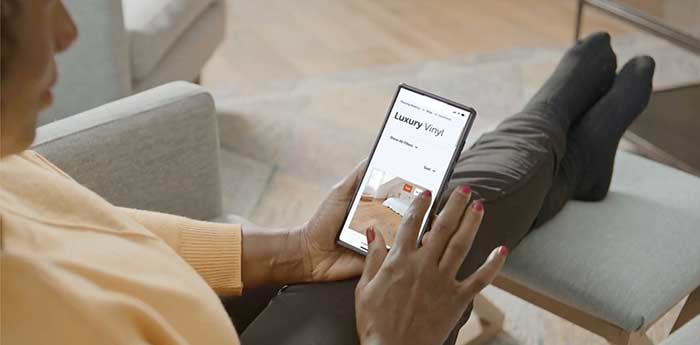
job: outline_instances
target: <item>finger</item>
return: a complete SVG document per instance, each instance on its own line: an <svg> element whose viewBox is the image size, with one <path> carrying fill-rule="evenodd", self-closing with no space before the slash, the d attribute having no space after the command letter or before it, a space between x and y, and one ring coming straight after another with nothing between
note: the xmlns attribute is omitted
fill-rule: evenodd
<svg viewBox="0 0 700 345"><path fill-rule="evenodd" d="M505 263L508 252L507 248L504 246L500 246L491 253L484 264L474 273L462 282L460 286L460 295L467 300L472 300L480 291L493 282L496 277Z"/></svg>
<svg viewBox="0 0 700 345"><path fill-rule="evenodd" d="M352 198L353 194L361 180L367 165L367 158L358 163L351 173L342 180L333 186L331 194L335 199L344 200L348 200Z"/></svg>
<svg viewBox="0 0 700 345"><path fill-rule="evenodd" d="M430 205L431 199L431 192L428 189L415 198L402 218L392 250L394 249L398 252L414 250L417 248L417 243L419 231L426 212Z"/></svg>
<svg viewBox="0 0 700 345"><path fill-rule="evenodd" d="M421 246L426 246L430 242L431 232L429 231L424 233L421 239Z"/></svg>
<svg viewBox="0 0 700 345"><path fill-rule="evenodd" d="M365 259L365 263L362 275L358 284L363 286L369 282L376 274L380 268L386 257L388 252L385 241L381 233L371 226L366 230L366 234L368 243L368 253Z"/></svg>
<svg viewBox="0 0 700 345"><path fill-rule="evenodd" d="M465 209L471 196L471 189L465 185L457 188L453 191L444 207L433 223L430 231L431 235L431 244L427 247L431 256L438 260L442 257L447 244L459 227L461 221L465 213Z"/></svg>
<svg viewBox="0 0 700 345"><path fill-rule="evenodd" d="M440 260L439 266L440 270L446 271L447 273L452 275L456 274L458 270L468 253L481 223L484 211L482 202L475 199L467 209L455 234L449 240Z"/></svg>

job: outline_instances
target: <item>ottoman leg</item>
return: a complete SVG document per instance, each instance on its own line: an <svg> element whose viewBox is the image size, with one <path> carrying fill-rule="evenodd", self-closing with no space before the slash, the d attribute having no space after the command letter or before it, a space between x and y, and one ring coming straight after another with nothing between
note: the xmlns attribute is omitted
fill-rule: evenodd
<svg viewBox="0 0 700 345"><path fill-rule="evenodd" d="M672 333L674 332L696 316L700 315L700 286L690 293L670 332Z"/></svg>
<svg viewBox="0 0 700 345"><path fill-rule="evenodd" d="M628 340L623 343L617 343L609 342L610 344L621 345L654 345L650 338L648 337L644 331L639 331L641 332L630 333Z"/></svg>
<svg viewBox="0 0 700 345"><path fill-rule="evenodd" d="M456 341L456 345L478 345L487 343L497 335L502 330L505 317L504 313L496 306L481 294L478 294L473 301L473 314L477 316L476 321L474 317L462 327Z"/></svg>

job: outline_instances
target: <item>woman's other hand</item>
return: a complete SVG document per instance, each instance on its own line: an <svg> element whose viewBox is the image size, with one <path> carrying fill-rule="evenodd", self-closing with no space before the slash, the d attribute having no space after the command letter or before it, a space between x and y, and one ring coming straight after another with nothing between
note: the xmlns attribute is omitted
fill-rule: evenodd
<svg viewBox="0 0 700 345"><path fill-rule="evenodd" d="M381 345L404 344L429 345L440 344L445 340L477 293L492 282L505 262L507 251L505 247L496 248L481 268L465 280L457 282L456 274L467 254L480 224L484 212L481 202L475 201L468 206L471 194L468 187L462 187L453 192L443 210L435 220L421 247L416 247L416 240L423 217L430 204L431 197L428 191L415 199L401 223L394 246L388 252L381 233L370 228L367 232L369 251L362 276L356 288L355 304L358 335L362 345Z"/></svg>

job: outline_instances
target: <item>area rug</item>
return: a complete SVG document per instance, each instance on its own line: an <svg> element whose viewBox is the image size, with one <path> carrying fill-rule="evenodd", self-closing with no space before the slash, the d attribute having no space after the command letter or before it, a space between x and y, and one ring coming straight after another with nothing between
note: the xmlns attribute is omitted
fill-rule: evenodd
<svg viewBox="0 0 700 345"><path fill-rule="evenodd" d="M282 81L261 85L233 86L223 89L212 90L219 112L220 139L224 150L222 154L226 187L227 209L262 224L279 225L301 222L309 216L330 186L352 170L356 163L367 156L397 85L404 82L474 107L478 114L466 147L482 133L492 128L506 117L520 109L553 69L564 50L561 46L512 50L495 54L477 54L445 60L429 61L417 64L368 69L309 79ZM658 61L654 84L657 89L700 81L700 58L660 40L643 36L618 39L613 42L620 62L641 53L652 55Z"/></svg>
<svg viewBox="0 0 700 345"><path fill-rule="evenodd" d="M367 69L307 79L273 82L260 85L238 85L212 90L218 107L225 208L227 212L238 214L258 224L270 226L289 226L301 223L308 219L333 184L351 171L358 162L367 156L397 85L404 82L474 107L478 115L466 147L509 115L518 111L554 68L564 50L563 46L562 47L522 48L493 54L478 54L406 65ZM485 295L507 310L506 332L494 340L493 344L606 344L604 340L500 290L489 287ZM646 36L629 36L613 41L620 62L638 54L649 54L657 60L657 68L654 84L657 89L700 82L700 58L666 42ZM670 322L662 320L659 326L652 329L649 334L658 342L670 328ZM622 149L637 150L632 144L624 143Z"/></svg>

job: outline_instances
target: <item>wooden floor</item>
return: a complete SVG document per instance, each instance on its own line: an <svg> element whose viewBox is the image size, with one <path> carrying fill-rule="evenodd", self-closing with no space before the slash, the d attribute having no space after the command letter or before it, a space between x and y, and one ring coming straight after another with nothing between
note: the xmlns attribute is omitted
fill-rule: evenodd
<svg viewBox="0 0 700 345"><path fill-rule="evenodd" d="M520 47L533 47L570 44L572 40L576 0L381 0L311 0L292 2L280 0L229 0L227 37L204 71L203 78L205 86L218 86L310 77L354 69L397 64L404 64L481 52L491 52ZM584 18L584 32L606 30L614 34L632 32L631 28L595 10L588 10ZM626 0L652 12L667 13L668 3L690 3L698 0Z"/></svg>
<svg viewBox="0 0 700 345"><path fill-rule="evenodd" d="M370 225L374 226L376 230L380 231L386 242L390 246L392 245L401 220L401 216L382 204L383 200L374 200L368 201L362 200L358 206L350 225L350 229L355 229L363 233Z"/></svg>

